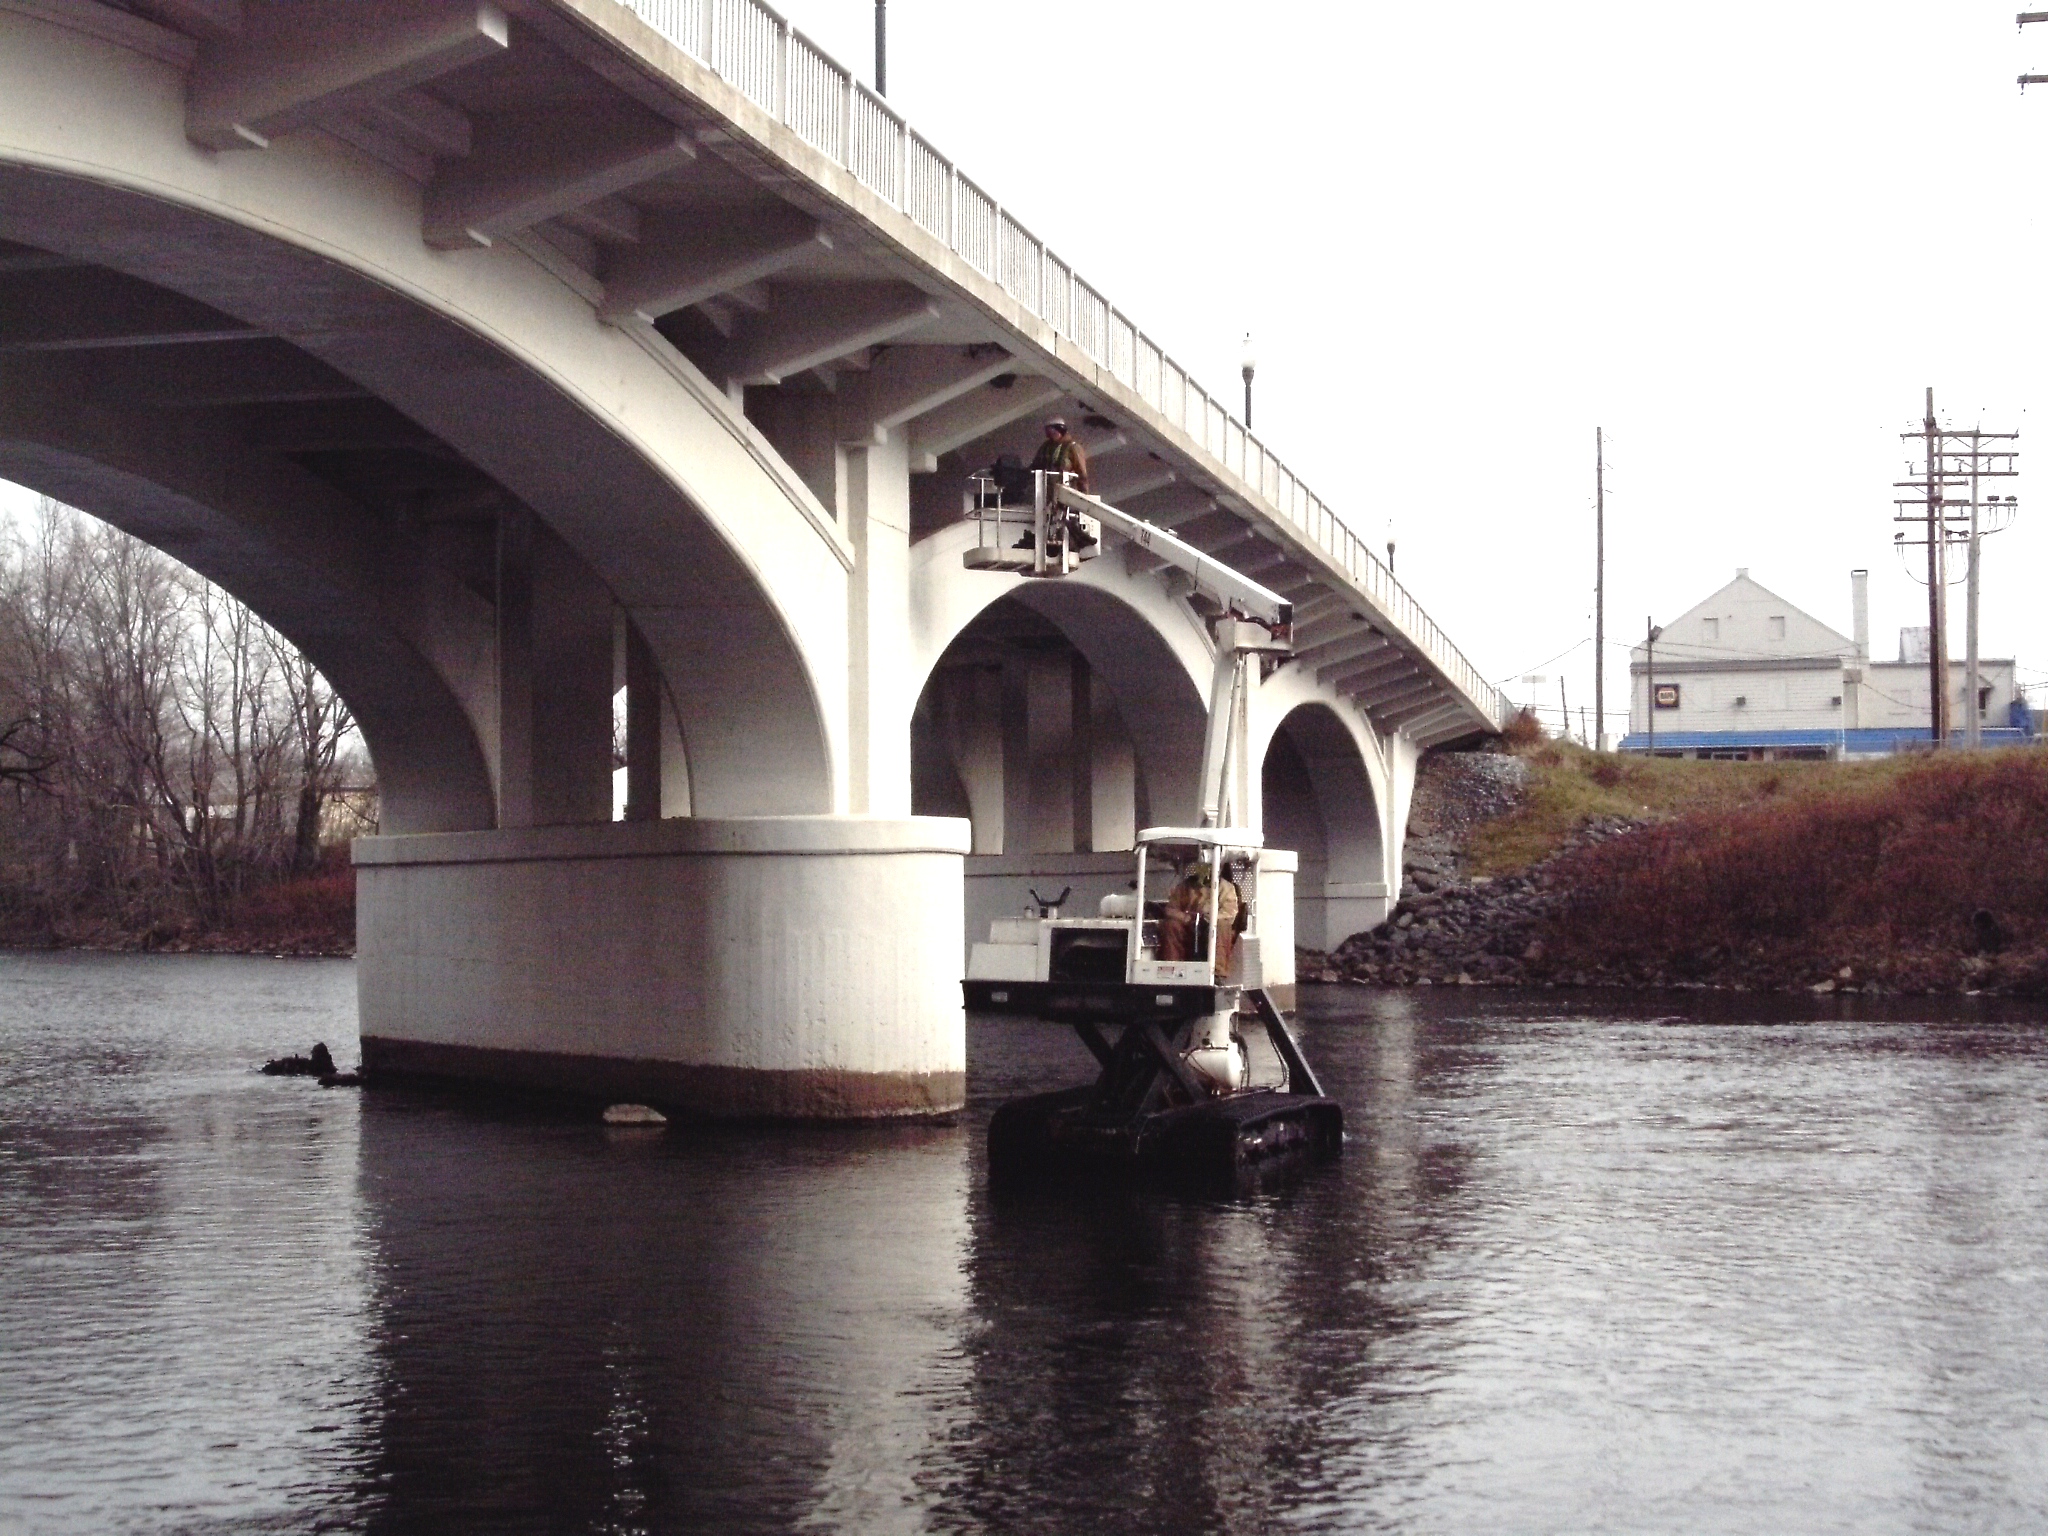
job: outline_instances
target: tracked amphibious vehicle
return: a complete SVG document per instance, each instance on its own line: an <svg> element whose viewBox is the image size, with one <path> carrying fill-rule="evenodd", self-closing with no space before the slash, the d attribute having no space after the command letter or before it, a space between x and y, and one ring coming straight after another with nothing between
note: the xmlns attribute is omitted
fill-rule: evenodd
<svg viewBox="0 0 2048 1536"><path fill-rule="evenodd" d="M1101 1066L1094 1084L1012 1101L999 1107L988 1130L991 1175L1006 1179L1079 1166L1118 1166L1200 1176L1230 1176L1285 1160L1326 1161L1342 1151L1342 1110L1322 1090L1267 988L1259 924L1261 833L1238 825L1248 764L1246 706L1263 664L1292 652L1289 603L1162 530L1074 489L1065 476L1034 472L1030 505L1006 506L1001 486L983 477L972 496L979 541L964 557L968 567L1046 577L1066 575L1091 554L1106 527L1183 571L1215 609L1216 661L1201 774L1203 826L1147 828L1137 836L1131 890L1103 897L1093 916L1064 916L1058 899L1037 900L1028 914L994 921L987 941L973 944L963 991L970 1011L1051 1021L1074 1029Z"/></svg>

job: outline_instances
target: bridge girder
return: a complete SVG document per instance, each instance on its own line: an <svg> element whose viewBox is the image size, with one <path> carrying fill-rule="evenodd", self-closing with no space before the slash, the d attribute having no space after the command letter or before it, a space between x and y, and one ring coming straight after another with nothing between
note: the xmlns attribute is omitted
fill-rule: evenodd
<svg viewBox="0 0 2048 1536"><path fill-rule="evenodd" d="M631 242L634 248L617 256L609 270L599 314L610 322L634 317L651 323L671 311L690 307L774 277L814 255L832 250L831 238L819 220L781 204L753 211L744 224L706 224L670 210L643 215Z"/></svg>
<svg viewBox="0 0 2048 1536"><path fill-rule="evenodd" d="M1420 675L1421 669L1410 653L1390 645L1384 652L1376 651L1354 661L1336 664L1318 673L1322 680L1344 692L1356 692L1384 686L1413 674Z"/></svg>

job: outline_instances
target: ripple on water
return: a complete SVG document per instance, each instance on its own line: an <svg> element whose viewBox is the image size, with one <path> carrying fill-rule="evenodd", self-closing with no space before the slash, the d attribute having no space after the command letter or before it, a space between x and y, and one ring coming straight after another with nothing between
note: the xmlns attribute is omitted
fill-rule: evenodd
<svg viewBox="0 0 2048 1536"><path fill-rule="evenodd" d="M322 1039L352 1055L353 969L345 963L154 957L0 956L0 1523L37 1531L182 1530L1261 1531L1271 1529L1843 1531L2026 1529L2048 1519L2048 1189L2048 1050L2036 1019L1986 1010L1794 1008L1761 1000L1621 996L1307 989L1301 1032L1350 1123L1341 1166L1234 1202L1100 1186L993 1204L979 1175L978 1132L1002 1097L1086 1076L1086 1053L1060 1033L977 1021L965 1125L865 1131L689 1130L635 1137L518 1107L396 1091L360 1096L252 1074L257 1060Z"/></svg>

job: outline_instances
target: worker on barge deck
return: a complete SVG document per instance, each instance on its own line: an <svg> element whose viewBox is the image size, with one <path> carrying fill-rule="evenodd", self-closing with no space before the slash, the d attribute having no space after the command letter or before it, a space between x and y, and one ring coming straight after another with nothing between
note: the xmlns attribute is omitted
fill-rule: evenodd
<svg viewBox="0 0 2048 1536"><path fill-rule="evenodd" d="M1179 961L1201 959L1202 921L1208 914L1211 873L1207 864L1198 859L1191 861L1169 895L1160 924L1159 959ZM1217 893L1215 920L1217 927L1215 974L1219 980L1229 972L1237 937L1242 927L1243 905L1237 884L1226 874Z"/></svg>

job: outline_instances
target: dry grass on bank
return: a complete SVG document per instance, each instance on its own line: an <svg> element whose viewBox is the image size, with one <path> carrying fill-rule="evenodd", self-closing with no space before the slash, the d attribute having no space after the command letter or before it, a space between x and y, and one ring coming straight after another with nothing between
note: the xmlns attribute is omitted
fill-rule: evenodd
<svg viewBox="0 0 2048 1536"><path fill-rule="evenodd" d="M1915 990L1980 987L2034 993L2048 985L2048 752L2015 750L1857 765L1632 763L1612 786L1557 761L1541 775L1549 796L1531 823L1628 791L1634 813L1665 811L1665 817L1629 836L1569 851L1554 868L1563 897L1551 941L1554 965L1644 981L1710 978L1762 986L1816 984L1831 978ZM1747 769L1718 783L1702 776Z"/></svg>
<svg viewBox="0 0 2048 1536"><path fill-rule="evenodd" d="M1890 783L1913 767L1915 758L1890 758L1861 763L1807 762L1745 763L1646 758L1595 753L1569 742L1545 741L1524 747L1519 753L1530 769L1523 799L1517 810L1476 830L1464 852L1468 872L1486 876L1516 873L1557 850L1575 830L1592 820L1663 818L1695 811L1727 811L1769 803L1788 804L1816 796L1825 798Z"/></svg>

